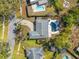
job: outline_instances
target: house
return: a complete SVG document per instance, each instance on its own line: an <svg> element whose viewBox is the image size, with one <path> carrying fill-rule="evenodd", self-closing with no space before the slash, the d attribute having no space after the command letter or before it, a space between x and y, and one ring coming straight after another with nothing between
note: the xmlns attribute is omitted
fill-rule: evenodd
<svg viewBox="0 0 79 59"><path fill-rule="evenodd" d="M35 31L29 33L30 38L37 38L35 39L40 38L45 38L49 37L48 32L49 34L48 29L48 22L50 21L42 19L38 19L36 20L36 24L35 29L36 27Z"/></svg>
<svg viewBox="0 0 79 59"><path fill-rule="evenodd" d="M27 56L28 59L43 59L44 58L43 53L43 48L31 48L30 50L26 50Z"/></svg>
<svg viewBox="0 0 79 59"><path fill-rule="evenodd" d="M30 2L30 4L34 4L43 5L49 2L47 1L49 0L29 0Z"/></svg>
<svg viewBox="0 0 79 59"><path fill-rule="evenodd" d="M35 22L35 30L31 32L29 32L29 37L33 39L48 38L49 38L53 35L51 34L58 34L59 32L59 21L55 20L47 19L37 18ZM52 24L52 25L51 26L51 24Z"/></svg>
<svg viewBox="0 0 79 59"><path fill-rule="evenodd" d="M49 9L53 10L52 7L47 7L49 4L48 0L19 0L21 1L20 6L20 11L18 15L20 15L20 14L25 17L36 17L34 16L41 17L47 17L49 13L50 14L51 14L52 17L54 15L52 13L54 12L51 13L47 10ZM17 12L18 12L18 11L17 10Z"/></svg>

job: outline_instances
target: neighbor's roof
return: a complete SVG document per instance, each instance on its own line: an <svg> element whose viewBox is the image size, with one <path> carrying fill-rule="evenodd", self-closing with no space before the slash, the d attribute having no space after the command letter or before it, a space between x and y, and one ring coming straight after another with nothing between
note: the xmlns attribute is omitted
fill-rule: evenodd
<svg viewBox="0 0 79 59"><path fill-rule="evenodd" d="M48 2L48 0L40 0L38 1L39 5L41 4L44 4Z"/></svg>
<svg viewBox="0 0 79 59"><path fill-rule="evenodd" d="M40 4L44 4L48 2L48 0L30 0L30 3L34 3L38 2Z"/></svg>
<svg viewBox="0 0 79 59"><path fill-rule="evenodd" d="M27 57L30 59L42 59L43 55L43 49L41 48L32 48L28 51L27 55L28 53Z"/></svg>

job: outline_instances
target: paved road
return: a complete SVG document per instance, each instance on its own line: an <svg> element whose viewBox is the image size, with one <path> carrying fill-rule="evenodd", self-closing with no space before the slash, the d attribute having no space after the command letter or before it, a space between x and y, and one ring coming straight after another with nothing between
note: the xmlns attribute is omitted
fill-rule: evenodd
<svg viewBox="0 0 79 59"><path fill-rule="evenodd" d="M7 59L11 59L12 57L13 52L15 44L15 33L14 35L13 31L15 28L14 22L15 24L17 22L15 18L14 18L9 22L8 31L8 40L11 50L11 56Z"/></svg>
<svg viewBox="0 0 79 59"><path fill-rule="evenodd" d="M15 33L13 33L14 28L15 30L15 25L13 24L17 23L21 23L19 24L27 26L31 29L32 32L33 30L33 23L32 23L27 20L21 20L17 19L16 21L16 18L14 18L9 22L8 31L8 40L11 50L11 54L8 58L8 59L12 59L13 52L15 44L15 36L16 38Z"/></svg>

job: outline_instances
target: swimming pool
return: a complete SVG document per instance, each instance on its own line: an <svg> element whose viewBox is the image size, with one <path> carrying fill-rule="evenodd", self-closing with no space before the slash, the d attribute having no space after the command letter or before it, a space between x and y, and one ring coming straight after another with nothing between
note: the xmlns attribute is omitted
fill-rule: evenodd
<svg viewBox="0 0 79 59"><path fill-rule="evenodd" d="M45 11L45 5L39 5L35 4L33 5L32 6L33 12L36 12Z"/></svg>
<svg viewBox="0 0 79 59"><path fill-rule="evenodd" d="M64 59L69 59L68 56L65 55L63 58Z"/></svg>
<svg viewBox="0 0 79 59"><path fill-rule="evenodd" d="M44 10L44 7L41 5L37 5L36 10L40 10L38 11L43 10Z"/></svg>
<svg viewBox="0 0 79 59"><path fill-rule="evenodd" d="M54 31L58 31L59 29L59 22L57 21L53 22L50 23L51 27L51 30Z"/></svg>

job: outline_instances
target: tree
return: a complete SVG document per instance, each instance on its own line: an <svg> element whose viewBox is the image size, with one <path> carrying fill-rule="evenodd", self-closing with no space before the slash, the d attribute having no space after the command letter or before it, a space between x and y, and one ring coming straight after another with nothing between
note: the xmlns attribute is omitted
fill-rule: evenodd
<svg viewBox="0 0 79 59"><path fill-rule="evenodd" d="M77 21L78 15L79 17L79 11L78 13L79 9L78 7L76 7L74 8L69 10L68 13L69 14L66 14L61 17L63 24L68 25L66 26L71 26L75 25L75 24Z"/></svg>
<svg viewBox="0 0 79 59"><path fill-rule="evenodd" d="M77 3L79 3L79 0L77 0Z"/></svg>
<svg viewBox="0 0 79 59"><path fill-rule="evenodd" d="M10 47L9 47L8 43L4 42L0 42L0 57L1 55L4 59L8 59L6 58L11 54L7 53L10 51Z"/></svg>
<svg viewBox="0 0 79 59"><path fill-rule="evenodd" d="M13 13L17 11L15 10L18 8L19 2L18 4L19 0L0 0L0 14L2 18L2 23L3 27L2 31L3 29L2 34L2 39L4 39L4 35L5 27L5 19L6 21L8 17L9 19L9 16L13 14Z"/></svg>
<svg viewBox="0 0 79 59"><path fill-rule="evenodd" d="M74 8L69 10L68 13L69 14L66 14L61 17L61 22L62 20L63 25L65 25L65 26L62 32L60 32L60 35L59 35L55 38L53 42L57 47L62 48L66 47L66 48L70 47L72 43L71 42L71 38L72 28L74 27L77 20L78 15L79 17L79 11L78 13L79 9L78 7L74 7Z"/></svg>
<svg viewBox="0 0 79 59"><path fill-rule="evenodd" d="M49 3L53 5L57 14L59 15L59 13L63 8L63 7L60 1L58 0L49 0ZM61 7L60 8L60 6L61 6Z"/></svg>
<svg viewBox="0 0 79 59"><path fill-rule="evenodd" d="M56 37L51 40L51 41L57 48L61 49L65 47L68 48L70 48L72 43L71 42L71 38L70 40L71 36L71 27L68 27L64 28L64 31L60 32L60 34L56 36Z"/></svg>
<svg viewBox="0 0 79 59"><path fill-rule="evenodd" d="M70 15L66 15L62 16L62 22L64 26L73 26L75 23L76 19L74 19L72 14L68 14Z"/></svg>
<svg viewBox="0 0 79 59"><path fill-rule="evenodd" d="M13 13L14 10L15 12L19 5L19 0L0 0L0 6L1 10L0 8L0 14L3 15L9 15Z"/></svg>

